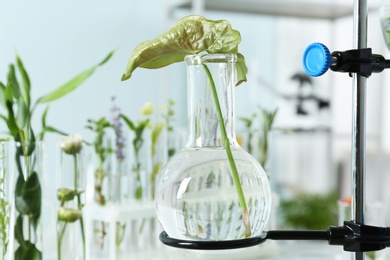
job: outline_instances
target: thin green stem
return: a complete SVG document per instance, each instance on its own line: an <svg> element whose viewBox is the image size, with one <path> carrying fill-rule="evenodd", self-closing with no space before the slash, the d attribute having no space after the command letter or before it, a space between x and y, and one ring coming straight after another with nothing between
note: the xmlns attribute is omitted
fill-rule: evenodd
<svg viewBox="0 0 390 260"><path fill-rule="evenodd" d="M79 179L78 165L77 154L75 154L73 155L74 159L74 175L75 173L74 179L74 183L77 200L78 209L81 211L82 211L83 206L81 202L81 195L79 191L77 190L78 188L78 177ZM81 216L79 220L80 222L80 226L82 238L83 252L83 258L85 258L86 254L85 236L84 229L83 217Z"/></svg>
<svg viewBox="0 0 390 260"><path fill-rule="evenodd" d="M220 131L222 136L223 142L232 172L233 178L238 196L239 202L242 209L243 218L243 222L245 227L245 236L248 237L251 235L250 224L248 216L248 212L245 198L238 173L237 167L231 151L229 139L228 139L225 126L221 109L216 88L215 84L210 71L208 67L204 63L203 66L207 74L209 82L212 92L218 116L218 119L220 127Z"/></svg>
<svg viewBox="0 0 390 260"><path fill-rule="evenodd" d="M84 228L83 217L81 216L79 220L80 221L80 225L82 237L83 251L83 258L85 259L86 254L86 250L85 237ZM78 195L78 201L80 201L80 195Z"/></svg>
<svg viewBox="0 0 390 260"><path fill-rule="evenodd" d="M77 194L78 191L78 178L79 176L78 171L78 167L77 154L75 154L73 155L74 163L74 189Z"/></svg>
<svg viewBox="0 0 390 260"><path fill-rule="evenodd" d="M127 224L121 224L121 222L116 222L116 259L119 259L120 257L120 247L122 243L123 242L126 225Z"/></svg>
<svg viewBox="0 0 390 260"><path fill-rule="evenodd" d="M57 252L57 259L60 260L61 260L61 247L62 241L65 231L67 223L65 222L64 222L62 227L58 236L57 247L58 247Z"/></svg>

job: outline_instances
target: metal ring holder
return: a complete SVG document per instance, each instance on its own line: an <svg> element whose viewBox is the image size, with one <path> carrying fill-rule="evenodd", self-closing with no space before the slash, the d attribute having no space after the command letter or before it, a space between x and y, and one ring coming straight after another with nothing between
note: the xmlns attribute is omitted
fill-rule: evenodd
<svg viewBox="0 0 390 260"><path fill-rule="evenodd" d="M319 76L323 74L329 69L340 72L347 72L353 79L353 101L352 124L352 221L344 221L344 226L330 227L325 231L293 231L273 230L265 232L260 236L246 239L222 241L202 241L182 240L171 238L164 231L160 235L161 242L169 246L188 249L211 250L233 249L253 246L263 243L268 239L275 240L327 240L329 244L343 246L344 251L355 252L355 260L364 259L364 252L380 250L390 246L390 227L381 227L364 225L365 189L365 178L366 162L365 158L366 126L366 80L373 73L381 72L386 68L390 68L390 60L385 60L381 55L373 54L371 49L367 48L367 0L354 0L354 50L330 53L326 46L316 43L309 45L304 54L303 61L306 72L311 76Z"/></svg>

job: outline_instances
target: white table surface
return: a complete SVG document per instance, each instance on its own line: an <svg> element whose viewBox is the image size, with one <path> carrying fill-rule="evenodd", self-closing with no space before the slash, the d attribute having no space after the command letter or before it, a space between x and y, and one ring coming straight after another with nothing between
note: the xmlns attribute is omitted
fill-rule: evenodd
<svg viewBox="0 0 390 260"><path fill-rule="evenodd" d="M165 247L160 251L151 252L139 254L134 254L130 257L127 257L123 259L150 260L234 260L250 260L254 259L263 260L345 260L352 260L351 253L344 252L342 246L331 246L325 241L273 241L269 240L264 244L239 250L225 251L208 253ZM378 252L379 256L375 260L383 260L390 259L390 249L386 249ZM367 256L365 260L370 260Z"/></svg>

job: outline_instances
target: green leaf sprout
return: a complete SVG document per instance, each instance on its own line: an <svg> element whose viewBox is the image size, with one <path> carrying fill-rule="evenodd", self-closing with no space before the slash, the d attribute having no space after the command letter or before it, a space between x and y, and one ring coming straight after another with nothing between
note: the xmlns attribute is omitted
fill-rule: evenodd
<svg viewBox="0 0 390 260"><path fill-rule="evenodd" d="M130 78L134 70L139 67L142 68L154 69L164 67L171 64L184 61L184 57L188 55L201 53L202 52L236 54L237 58L236 67L238 79L237 85L246 82L247 66L246 68L244 56L238 52L238 45L241 41L241 35L237 30L233 30L229 22L222 20L213 21L197 15L191 15L183 18L176 23L171 29L152 40L144 41L135 48L130 57L125 71L122 76L122 80L126 80Z"/></svg>

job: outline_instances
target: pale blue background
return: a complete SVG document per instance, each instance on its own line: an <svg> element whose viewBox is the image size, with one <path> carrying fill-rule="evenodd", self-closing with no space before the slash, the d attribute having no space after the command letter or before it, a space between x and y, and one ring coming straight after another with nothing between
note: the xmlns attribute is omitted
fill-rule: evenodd
<svg viewBox="0 0 390 260"><path fill-rule="evenodd" d="M116 49L114 56L77 90L69 95L51 104L47 120L49 124L69 133L80 133L91 142L91 133L84 128L88 118L96 119L107 115L111 106L111 97L116 96L116 104L122 107L123 113L134 119L139 118L139 110L145 102L152 101L156 106L165 105L168 98L175 101L176 127L186 127L186 81L184 64L177 64L158 70L137 69L129 81L119 82L132 49L142 41L153 38L166 30L178 19L190 13L182 11L168 12L167 1L149 0L136 1L126 0L97 1L89 0L78 1L32 0L0 0L0 81L5 82L9 64L15 61L15 53L19 54L31 78L33 100L61 85L73 76L101 61L111 50ZM301 154L299 143L284 144L276 149L272 162L281 167L279 178L286 180L300 174L300 170L293 167L297 162L309 163L309 175L312 169L318 174L309 185L312 190L327 190L336 184L335 170L340 164L345 167L344 172L349 176L351 116L351 79L345 74L328 73L324 76L313 80L320 93L331 99L332 109L329 117L316 117L305 120L298 119L291 110L292 106L280 99L274 93L293 93L298 86L289 79L293 73L301 72L301 57L306 45L316 41L323 42L333 50L352 49L352 16L333 21L209 12L203 15L210 19L228 19L234 28L240 31L243 39L239 48L246 58L249 69L248 82L236 89L236 117L248 116L254 112L260 104L267 108L281 108L276 123L281 126L309 126L317 124L319 120L331 127L333 134L329 147L331 154L331 165L318 165L316 160L300 155L305 154L322 158L327 152L321 147L312 146ZM370 78L367 99L367 115L368 151L375 160L369 162L370 175L380 182L374 182L370 197L375 200L389 197L384 186L388 167L384 167L390 147L389 93L386 81L390 72L386 71L380 75L374 75ZM368 41L375 52L390 56L382 37L377 9L370 12ZM48 182L54 189L54 149L58 136L48 135L47 140ZM41 106L35 112L33 123L37 133L40 129L40 117L45 106ZM55 230L53 223L47 223L47 228ZM4 125L0 122L0 133L5 131ZM55 250L48 242L45 247ZM55 241L54 234L47 241ZM237 129L243 128L238 124Z"/></svg>

